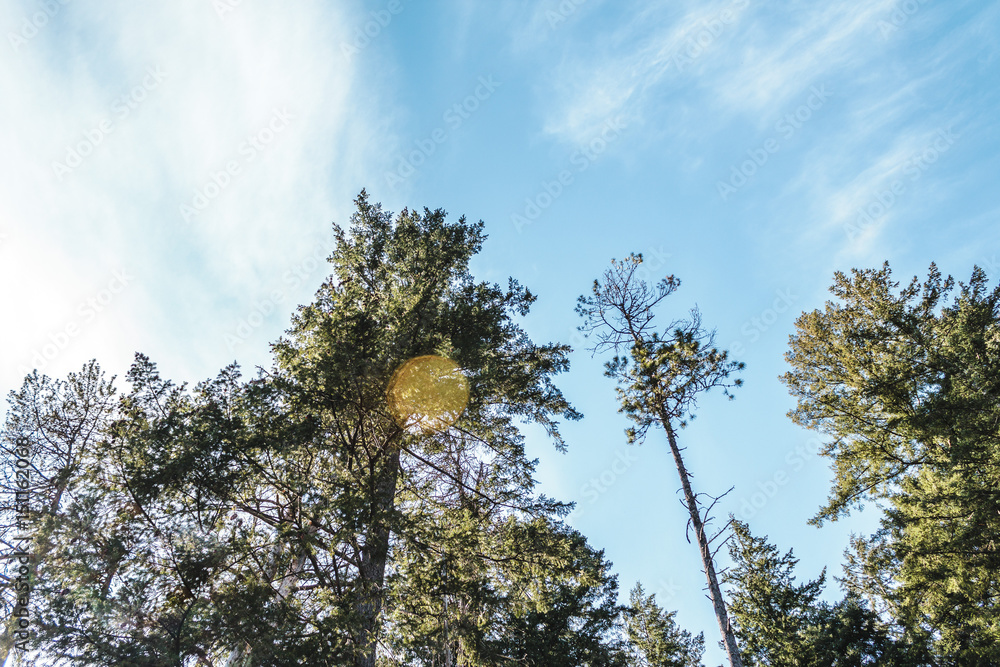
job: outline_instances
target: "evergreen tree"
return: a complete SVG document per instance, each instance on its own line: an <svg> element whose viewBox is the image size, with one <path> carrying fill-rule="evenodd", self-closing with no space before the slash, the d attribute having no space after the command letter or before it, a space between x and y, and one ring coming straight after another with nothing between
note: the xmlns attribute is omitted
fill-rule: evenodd
<svg viewBox="0 0 1000 667"><path fill-rule="evenodd" d="M704 648L704 638L701 632L694 638L688 631L678 628L674 620L676 612L667 612L658 606L653 595L646 596L640 583L635 585L630 594L630 605L626 622L627 638L631 653L629 663L630 667L701 667Z"/></svg>
<svg viewBox="0 0 1000 667"><path fill-rule="evenodd" d="M557 418L579 419L550 379L567 368L567 345L534 345L513 319L527 313L535 297L511 279L508 288L473 281L467 263L484 241L483 225L446 221L444 211L403 212L394 219L361 193L350 231L338 229L331 274L312 303L299 309L287 334L274 345L275 365L246 382L234 365L191 389L162 379L152 361L138 354L119 400L94 363L86 369L86 401L59 393L64 384L32 377L13 399L2 440L9 449L27 437L45 474L45 521L46 550L37 553L39 622L32 646L47 657L78 665L299 665L452 664L621 665L616 581L606 560L560 521L570 507L537 494L517 422L540 423L562 450ZM415 360L423 375L406 380Z"/></svg>
<svg viewBox="0 0 1000 667"><path fill-rule="evenodd" d="M952 277L943 278L933 263L922 286L916 278L899 291L887 263L881 270L854 270L850 277L838 272L831 291L840 301L799 317L787 358L793 369L782 378L799 404L789 415L798 423L832 436L824 454L832 459L836 477L830 500L812 521L834 520L866 500L882 501L886 508L881 530L871 537L854 540L850 582L855 591L904 625L903 631L915 641L928 637L943 664L1000 664L1000 616L995 611L1000 588L1000 558L996 546L1000 539L1000 399L1000 286L989 291L985 274L977 267L950 302L946 299L956 286Z"/></svg>
<svg viewBox="0 0 1000 667"><path fill-rule="evenodd" d="M141 356L129 376L134 391L113 401L114 388L93 361L63 382L36 375L29 376L20 392L12 393L3 442L28 442L39 470L39 495L31 549L34 568L32 604L34 638L28 644L47 659L82 665L179 665L210 658L209 649L220 641L217 587L231 578L232 565L244 557L237 541L223 542L220 510L175 482L180 470L157 469L152 463L162 458L182 457L195 449L190 437L225 426L226 415L215 400L236 381L231 372L221 381L199 386L197 401L156 376L154 367ZM159 433L159 440L145 439L150 448L138 447L134 431ZM191 474L212 476L211 460ZM169 445L169 450L154 448L161 444Z"/></svg>
<svg viewBox="0 0 1000 667"><path fill-rule="evenodd" d="M511 279L508 289L472 281L467 263L484 241L483 224L446 223L444 211L403 212L395 219L361 194L349 234L337 229L337 246L331 257L334 271L314 302L297 313L287 337L275 344L275 380L297 412L315 416L337 481L323 511L338 516L336 531L328 537L337 547L329 567L336 569L338 597L353 600L350 612L351 638L360 665L374 664L386 587L386 574L394 541L405 542L410 531L417 531L423 556L438 561L454 537L441 530L427 533L427 514L440 518L436 525L452 528L448 518L460 513L486 526L498 516L543 517L564 514L567 506L531 494L533 463L524 458L523 439L513 423L523 418L544 425L560 449L564 446L553 417L579 418L550 381L550 375L567 369L566 345L534 345L511 317L526 314L535 297ZM425 431L403 428L385 406L389 381L403 363L425 354L454 359L472 388L468 404L453 427ZM464 500L474 495L486 505L479 513Z"/></svg>
<svg viewBox="0 0 1000 667"><path fill-rule="evenodd" d="M754 537L745 523L734 521L734 538L728 546L734 565L726 573L723 580L730 585L730 608L742 649L745 665L792 667L860 667L866 665L909 667L934 664L921 645L893 636L893 628L880 619L877 613L851 591L840 601L832 605L819 599L825 585L825 568L818 578L798 585L794 572L797 562L791 550L783 554L765 538Z"/></svg>
<svg viewBox="0 0 1000 667"><path fill-rule="evenodd" d="M0 436L2 455L2 481L0 513L0 532L6 552L22 551L26 557L1 560L4 625L0 651L0 663L4 662L16 644L21 655L31 642L16 632L19 591L16 583L27 584L27 607L32 642L40 618L64 596L72 592L58 585L58 570L47 556L58 541L65 507L72 506L83 512L83 506L92 503L83 470L98 444L115 404L114 389L92 361L78 373L71 373L65 381L54 381L35 372L26 377L21 389L9 395L10 410ZM84 559L92 560L100 549L117 553L122 547L114 542L90 546L89 532L85 529L78 538L76 548ZM104 570L93 567L87 572L99 591L104 588ZM19 508L18 497L27 499L27 503ZM81 525L89 529L89 521Z"/></svg>
<svg viewBox="0 0 1000 667"><path fill-rule="evenodd" d="M651 425L658 424L664 429L681 482L685 504L701 557L711 600L730 664L734 667L741 667L740 654L731 628L716 572L712 543L725 529L710 538L705 527L713 503L705 507L692 487L677 439L677 429L685 426L693 414L699 393L718 386L731 398L728 388L741 385L741 380L726 382L732 373L743 368L743 363L727 361L727 353L713 347L713 336L702 329L698 312L693 309L691 321L676 321L668 327L673 332L663 335L653 330L654 308L679 287L681 281L671 276L652 286L634 275L642 260L642 255L631 255L622 262L612 260L612 267L604 273L604 282L594 281L592 295L579 297L577 311L586 321L580 328L586 335L596 335L595 352L611 348L616 354L606 365L606 375L618 381L617 390L623 412L638 425L626 431L629 444L641 442Z"/></svg>
<svg viewBox="0 0 1000 667"><path fill-rule="evenodd" d="M471 665L503 665L511 662L537 666L622 665L616 634L620 610L617 601L617 582L601 552L590 549L582 535L559 522L544 518L530 519L499 515L492 518L457 512L426 518L419 533L411 532L395 549L389 585L389 637L393 654L406 664Z"/></svg>
<svg viewBox="0 0 1000 667"><path fill-rule="evenodd" d="M623 648L619 635L621 607L617 604L617 581L601 551L591 549L579 533L567 527L557 527L548 522L534 522L513 535L509 548L517 549L526 544L538 545L531 550L539 554L533 563L522 561L508 571L506 596L512 604L502 605L497 624L492 630L495 661L486 664L504 665L512 662L540 667L625 667Z"/></svg>
<svg viewBox="0 0 1000 667"><path fill-rule="evenodd" d="M763 538L751 536L747 525L733 520L734 538L728 546L734 565L723 577L724 582L731 585L729 608L737 627L745 665L786 665L790 667L813 664L815 660L805 636L807 627L815 624L816 603L825 583L825 571L815 580L796 586L793 571L797 561L790 550L783 555Z"/></svg>

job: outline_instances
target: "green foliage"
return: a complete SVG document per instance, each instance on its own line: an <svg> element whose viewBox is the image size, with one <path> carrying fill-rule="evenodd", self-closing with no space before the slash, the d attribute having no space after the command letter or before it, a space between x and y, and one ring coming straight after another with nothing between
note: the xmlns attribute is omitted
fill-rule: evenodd
<svg viewBox="0 0 1000 667"><path fill-rule="evenodd" d="M635 585L630 594L630 605L626 626L627 637L630 648L629 665L633 667L701 667L704 648L704 638L702 632L694 637L687 631L677 627L674 618L677 612L667 612L658 606L653 595L646 596L640 583Z"/></svg>
<svg viewBox="0 0 1000 667"><path fill-rule="evenodd" d="M620 410L638 425L626 431L629 443L641 441L651 425L664 418L683 427L694 416L698 395L717 386L730 398L729 388L742 385L742 379L727 381L730 375L745 368L742 362L729 361L727 352L714 348L714 334L703 330L698 309L692 309L690 320L675 320L665 327L666 333L662 334L653 328L654 308L680 287L680 280L671 275L653 285L637 280L634 275L642 261L642 255L631 255L623 261L612 260L612 268L605 273L604 282L595 280L591 296L579 296L576 312L585 319L580 331L595 338L594 352L612 349L616 354L605 366L607 376L617 381L616 390L621 401Z"/></svg>
<svg viewBox="0 0 1000 667"><path fill-rule="evenodd" d="M29 440L42 478L36 490L44 555L38 559L37 633L30 645L43 655L74 665L309 665L442 664L448 654L461 665L621 665L616 581L602 555L560 521L570 507L534 493L534 461L526 460L519 422L540 423L562 449L557 419L579 419L550 378L568 368L567 345L535 345L513 319L526 313L535 297L511 279L507 288L473 281L467 265L485 238L482 223L446 222L444 211L402 212L394 219L361 193L349 232L338 228L330 275L312 303L299 309L286 336L274 344L275 365L246 382L235 366L190 389L161 378L151 360L138 354L120 398L93 363L64 383L33 375L14 396L1 439L8 450L21 438ZM403 429L387 407L386 392L394 372L410 358L430 354L446 356L458 364L471 386L469 403L453 426L423 433Z"/></svg>
<svg viewBox="0 0 1000 667"><path fill-rule="evenodd" d="M984 272L976 267L968 284L958 283L958 293L948 300L956 285L951 276L943 279L933 263L922 286L915 278L898 292L887 263L881 270L853 271L851 277L838 273L831 291L840 301L800 317L786 357L793 369L782 378L799 404L789 415L798 423L832 436L824 454L832 459L836 477L830 500L813 520L835 519L867 500L882 501L886 509L881 530L869 539L854 539L848 581L852 589L898 621L907 637L929 639L943 664L995 664L1000 662L1000 622L995 602L1000 592L1000 495L996 493L1000 479L1000 287L989 290Z"/></svg>
<svg viewBox="0 0 1000 667"><path fill-rule="evenodd" d="M579 665L594 667L624 667L621 643L617 636L621 610L617 603L617 581L601 551L592 550L581 535L575 531L546 522L534 522L510 534L508 547L511 551L524 550L530 559L515 559L504 580L508 599L515 603L502 606L502 614L493 630L495 664L504 664L510 661L541 667L571 667Z"/></svg>
<svg viewBox="0 0 1000 667"><path fill-rule="evenodd" d="M729 546L734 565L723 578L731 587L729 608L736 626L745 666L770 665L785 667L860 667L864 665L877 665L914 667L933 664L920 646L892 636L892 631L868 605L850 591L839 603L831 605L819 599L825 585L825 569L817 579L797 585L794 570L798 562L790 550L783 555L763 538L753 536L745 523L733 521L734 538Z"/></svg>
<svg viewBox="0 0 1000 667"><path fill-rule="evenodd" d="M724 582L731 585L729 608L737 628L745 665L802 665L806 654L805 629L816 622L814 615L815 604L825 582L825 571L815 580L799 585L794 584L793 570L798 561L792 555L791 550L783 555L763 538L752 537L745 523L733 521L733 538L728 548L735 565L722 577Z"/></svg>
<svg viewBox="0 0 1000 667"><path fill-rule="evenodd" d="M525 520L510 516L478 517L468 509L421 521L420 535L413 531L397 544L390 579L389 621L392 652L406 664L441 664L444 646L450 647L456 665L500 665L513 661L528 665L620 665L616 627L620 610L616 603L617 583L601 553L591 549L580 534L562 524L543 518Z"/></svg>

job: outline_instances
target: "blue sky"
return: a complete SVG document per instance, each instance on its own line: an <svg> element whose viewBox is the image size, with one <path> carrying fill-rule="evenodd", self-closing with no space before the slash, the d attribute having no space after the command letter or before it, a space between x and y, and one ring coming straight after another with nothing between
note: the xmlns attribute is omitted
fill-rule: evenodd
<svg viewBox="0 0 1000 667"><path fill-rule="evenodd" d="M747 364L744 386L733 403L709 394L682 441L697 490L717 492L736 486L719 511L750 518L753 530L801 556L801 575L814 577L826 563L836 575L849 533L871 529L878 515L871 511L818 529L805 524L826 498L830 473L805 433L784 416L793 403L777 379L796 314L822 306L834 271L891 264L900 280L924 274L931 260L961 280L979 263L993 280L1000 278L999 78L1000 4L968 1L778 2L739 0L664 3L600 0L474 3L469 0L261 3L244 0L184 0L140 6L122 1L12 0L0 6L0 124L4 159L0 163L1 391L17 388L28 367L59 377L93 357L121 376L137 350L148 354L168 377L195 382L236 359L246 368L269 363L268 344L282 333L296 304L308 302L323 276L332 220L345 223L361 187L391 210L426 206L485 221L490 238L472 264L477 278L503 283L513 275L540 296L524 325L535 340L574 342L573 369L558 382L586 419L564 427L570 453L560 455L535 431L528 432L542 492L581 503L571 521L614 561L624 593L639 579L691 630L706 632L709 665L723 660L694 545L686 544L676 474L659 433L638 449L626 447L612 384L576 338L575 300L614 258L642 251L654 277L675 273L684 284L663 310L665 322L697 304L722 345Z"/></svg>

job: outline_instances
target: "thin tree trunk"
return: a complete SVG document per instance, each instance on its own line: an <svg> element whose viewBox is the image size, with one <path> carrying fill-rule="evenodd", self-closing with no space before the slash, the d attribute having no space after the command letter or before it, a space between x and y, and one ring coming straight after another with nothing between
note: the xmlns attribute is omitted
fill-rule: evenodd
<svg viewBox="0 0 1000 667"><path fill-rule="evenodd" d="M238 667L244 663L249 654L249 644L246 643L231 652L229 657L222 667Z"/></svg>
<svg viewBox="0 0 1000 667"><path fill-rule="evenodd" d="M689 477L678 446L672 424L665 410L661 408L659 412L660 421L666 432L669 444L681 481L686 504L695 533L707 580L710 597L724 642L731 667L743 667L737 643L729 621L725 604L718 581L708 539L705 532L696 497L690 484Z"/></svg>
<svg viewBox="0 0 1000 667"><path fill-rule="evenodd" d="M453 667L453 663L448 630L448 608L447 595L443 596L444 606L444 657L445 663L444 667Z"/></svg>

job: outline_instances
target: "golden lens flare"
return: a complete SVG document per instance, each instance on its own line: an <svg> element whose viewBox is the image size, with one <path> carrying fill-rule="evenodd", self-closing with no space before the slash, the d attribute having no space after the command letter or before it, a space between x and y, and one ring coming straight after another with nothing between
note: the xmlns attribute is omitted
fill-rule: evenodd
<svg viewBox="0 0 1000 667"><path fill-rule="evenodd" d="M390 412L398 424L410 433L424 434L443 430L455 423L467 405L469 398L469 383L457 364L450 359L436 355L425 355L410 359L397 369L390 380L387 392L387 401Z"/></svg>

